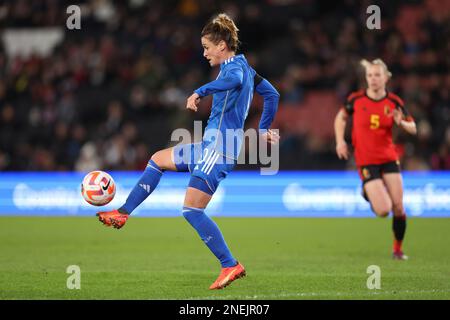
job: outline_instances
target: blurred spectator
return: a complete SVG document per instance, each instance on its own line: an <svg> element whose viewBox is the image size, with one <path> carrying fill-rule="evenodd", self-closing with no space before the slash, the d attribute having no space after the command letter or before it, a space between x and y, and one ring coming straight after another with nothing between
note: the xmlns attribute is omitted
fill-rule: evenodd
<svg viewBox="0 0 450 320"><path fill-rule="evenodd" d="M97 149L94 142L86 142L81 149L79 157L75 164L75 170L85 172L96 170L103 167L103 164L100 157L97 153Z"/></svg>
<svg viewBox="0 0 450 320"><path fill-rule="evenodd" d="M365 26L367 1L345 1L342 5L331 2L302 0L292 1L233 1L185 0L161 2L142 0L115 1L105 0L78 0L82 12L81 30L66 30L65 23L67 18L66 7L72 4L69 0L49 1L5 0L0 2L0 32L13 28L61 27L65 38L48 57L7 55L5 48L0 48L0 170L72 170L87 171L96 169L141 170L153 151L168 145L171 131L182 125L191 131L193 119L206 121L209 114L210 99L202 99L200 111L194 115L185 110L185 100L195 88L217 77L217 69L211 69L202 55L200 32L207 19L223 10L235 18L239 28L243 51L258 73L270 80L281 91L280 116L288 109L319 128L322 121L334 118L334 114L320 115L319 110L307 113L305 109L310 97L332 92L338 101L342 101L349 93L361 86L361 74L357 69L358 59L382 57L394 73L389 88L402 97L418 125L419 133L417 138L395 133L405 168L448 170L450 141L450 5L447 0L436 5L430 0L382 1L382 30L368 30ZM313 128L298 128L294 114L277 123L281 132L281 169L343 169L353 164L340 161L334 155L334 137ZM247 126L256 126L259 120L262 100L255 97L247 121Z"/></svg>

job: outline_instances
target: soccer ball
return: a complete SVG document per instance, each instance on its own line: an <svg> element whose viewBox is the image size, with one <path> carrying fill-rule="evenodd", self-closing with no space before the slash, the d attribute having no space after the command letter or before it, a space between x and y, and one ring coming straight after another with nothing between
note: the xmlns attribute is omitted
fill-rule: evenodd
<svg viewBox="0 0 450 320"><path fill-rule="evenodd" d="M89 203L96 206L102 206L107 204L113 199L115 195L116 189L115 183L113 179L108 173L101 171L92 171L85 176L82 182L81 187L81 192L84 199Z"/></svg>

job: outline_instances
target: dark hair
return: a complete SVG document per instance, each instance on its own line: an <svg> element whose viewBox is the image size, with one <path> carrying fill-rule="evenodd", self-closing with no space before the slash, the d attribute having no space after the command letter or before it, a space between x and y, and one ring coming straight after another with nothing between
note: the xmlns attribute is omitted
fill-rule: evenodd
<svg viewBox="0 0 450 320"><path fill-rule="evenodd" d="M236 52L238 48L240 42L238 38L238 29L233 21L228 15L224 13L220 13L209 22L203 29L201 33L201 37L205 36L212 42L217 45L222 39L225 42L230 50Z"/></svg>

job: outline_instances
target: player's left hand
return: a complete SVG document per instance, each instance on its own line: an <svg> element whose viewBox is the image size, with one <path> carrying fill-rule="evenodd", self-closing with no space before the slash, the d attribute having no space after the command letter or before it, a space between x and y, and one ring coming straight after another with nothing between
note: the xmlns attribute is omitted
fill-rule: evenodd
<svg viewBox="0 0 450 320"><path fill-rule="evenodd" d="M273 145L279 142L280 138L279 133L275 131L270 129L268 131L262 134L263 139Z"/></svg>
<svg viewBox="0 0 450 320"><path fill-rule="evenodd" d="M399 126L400 126L402 119L403 121L403 116L401 111L397 109L394 109L393 112L393 116L395 123Z"/></svg>
<svg viewBox="0 0 450 320"><path fill-rule="evenodd" d="M186 108L194 111L197 112L198 108L198 104L200 101L200 96L196 93L194 93L187 99Z"/></svg>

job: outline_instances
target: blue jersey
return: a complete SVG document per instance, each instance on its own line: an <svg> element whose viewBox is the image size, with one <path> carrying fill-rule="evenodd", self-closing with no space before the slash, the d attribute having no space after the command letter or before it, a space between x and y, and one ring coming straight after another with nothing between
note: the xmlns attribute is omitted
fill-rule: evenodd
<svg viewBox="0 0 450 320"><path fill-rule="evenodd" d="M264 109L260 124L260 129L269 129L277 108L279 95L275 88L266 80L260 77L248 63L243 54L239 54L224 61L220 66L220 72L216 80L209 83L194 91L201 97L213 94L213 99L211 112L203 138L203 143L206 148L217 150L215 151L229 158L237 160L242 143L244 123L249 111L250 106L253 96L255 90L264 97Z"/></svg>

